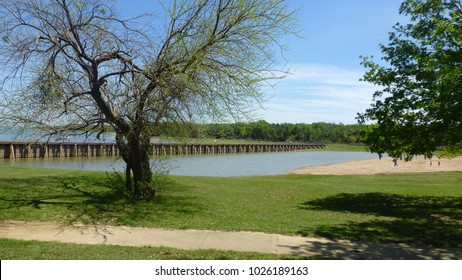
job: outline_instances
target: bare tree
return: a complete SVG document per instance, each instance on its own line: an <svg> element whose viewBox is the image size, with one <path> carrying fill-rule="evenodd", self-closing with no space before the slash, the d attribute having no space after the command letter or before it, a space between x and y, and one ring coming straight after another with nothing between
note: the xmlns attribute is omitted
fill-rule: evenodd
<svg viewBox="0 0 462 280"><path fill-rule="evenodd" d="M150 139L157 124L168 121L180 122L195 121L200 117L219 118L248 116L263 100L261 86L285 75L278 50L285 49L277 42L281 37L294 33L296 26L295 11L289 9L285 0L175 0L163 2L165 25L154 27L154 20L148 15L125 20L114 11L115 3L101 0L1 0L0 5L0 58L3 65L1 91L3 107L0 111L1 118L8 127L28 127L51 134L103 133L109 125L115 130L117 143L127 167L127 188L136 196L153 195L155 190L151 183L152 173L149 160ZM133 173L134 185L129 182Z"/></svg>

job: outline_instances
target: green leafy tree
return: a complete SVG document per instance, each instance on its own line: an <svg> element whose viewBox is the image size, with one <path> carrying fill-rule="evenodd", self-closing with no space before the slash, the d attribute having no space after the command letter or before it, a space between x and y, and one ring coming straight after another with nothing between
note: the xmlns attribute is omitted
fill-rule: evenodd
<svg viewBox="0 0 462 280"><path fill-rule="evenodd" d="M367 131L365 140L370 146L372 152L386 152L395 157L411 158L415 155L425 155L431 157L436 149L441 147L454 152L461 147L462 138L462 2L458 0L406 0L399 11L410 18L409 24L397 24L390 36L388 45L382 46L384 64L375 63L371 58L365 58L363 64L368 70L363 79L382 88L373 95L375 103L364 113L359 115L359 121L364 123L371 121L376 124Z"/></svg>
<svg viewBox="0 0 462 280"><path fill-rule="evenodd" d="M2 65L2 77L0 114L3 126L12 127L26 127L51 134L102 133L109 125L116 133L116 140L126 165L127 189L137 197L152 196L155 191L149 157L151 137L161 123L193 123L201 119L228 119L248 116L263 101L261 86L286 75L276 51L284 48L277 40L296 31L295 11L289 9L286 0L180 0L162 1L165 18L159 26L149 15L124 20L116 11L116 1L104 0L1 0L0 5L0 58Z"/></svg>

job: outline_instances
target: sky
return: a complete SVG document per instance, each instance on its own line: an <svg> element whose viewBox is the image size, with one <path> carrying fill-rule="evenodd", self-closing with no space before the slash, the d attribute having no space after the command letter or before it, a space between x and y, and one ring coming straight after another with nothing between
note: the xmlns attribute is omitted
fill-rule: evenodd
<svg viewBox="0 0 462 280"><path fill-rule="evenodd" d="M405 21L404 17L398 13L402 0L288 0L291 6L299 9L298 17L301 28L299 34L302 38L292 37L283 38L282 42L288 46L288 50L285 55L287 65L290 69L291 74L271 88L265 88L265 93L267 100L263 105L264 109L258 113L258 118L273 123L302 123L325 122L352 124L356 123L357 112L364 112L370 105L372 101L372 96L376 89L372 85L360 80L366 70L361 64L360 56L374 56L376 61L381 58L380 44L387 44L389 34L396 23ZM118 0L118 7L130 16L135 15L141 11L145 12L155 8L154 0Z"/></svg>

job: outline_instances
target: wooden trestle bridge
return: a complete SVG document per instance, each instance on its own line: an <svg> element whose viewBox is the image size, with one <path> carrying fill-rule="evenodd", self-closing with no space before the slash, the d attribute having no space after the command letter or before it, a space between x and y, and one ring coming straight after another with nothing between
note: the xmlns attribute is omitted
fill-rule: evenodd
<svg viewBox="0 0 462 280"><path fill-rule="evenodd" d="M0 142L0 158L8 158L10 159L21 158L82 157L120 156L120 154L116 143L80 143L58 142ZM193 155L225 154L255 153L301 151L312 149L320 149L325 148L325 144L297 143L252 144L207 144L185 143L153 143L150 153L154 156Z"/></svg>

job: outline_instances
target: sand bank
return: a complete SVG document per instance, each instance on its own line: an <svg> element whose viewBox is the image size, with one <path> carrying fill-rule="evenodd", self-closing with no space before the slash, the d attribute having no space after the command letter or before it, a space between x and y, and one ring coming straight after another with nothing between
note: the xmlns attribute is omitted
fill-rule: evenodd
<svg viewBox="0 0 462 280"><path fill-rule="evenodd" d="M393 160L392 158L388 158L364 160L358 160L320 166L309 166L298 169L287 171L291 174L309 174L342 175L366 175L377 174L408 173L431 172L462 171L462 157L458 157L451 159L436 159L430 160L423 157L415 157L412 161L406 162L403 160L398 160L398 166L394 166Z"/></svg>

